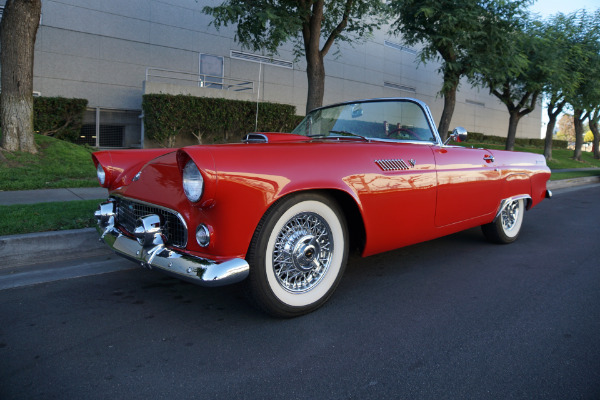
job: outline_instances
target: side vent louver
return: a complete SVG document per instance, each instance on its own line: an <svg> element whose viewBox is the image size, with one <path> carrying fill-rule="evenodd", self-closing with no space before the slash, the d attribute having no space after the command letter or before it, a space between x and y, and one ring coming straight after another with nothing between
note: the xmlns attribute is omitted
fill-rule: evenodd
<svg viewBox="0 0 600 400"><path fill-rule="evenodd" d="M386 160L375 160L375 162L383 171L406 170L414 168L415 162L412 158L408 163L401 159L388 159Z"/></svg>

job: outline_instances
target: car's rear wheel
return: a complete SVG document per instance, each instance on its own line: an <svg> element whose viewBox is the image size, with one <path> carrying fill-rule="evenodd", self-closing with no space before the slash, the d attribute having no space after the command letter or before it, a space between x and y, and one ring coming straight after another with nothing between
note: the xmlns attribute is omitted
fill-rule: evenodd
<svg viewBox="0 0 600 400"><path fill-rule="evenodd" d="M348 251L348 233L344 217L337 203L327 196L305 193L283 199L273 205L261 220L254 235L247 257L251 267L249 283L251 294L258 306L273 316L290 317L301 315L314 310L324 304L332 294L340 281L347 261Z"/></svg>
<svg viewBox="0 0 600 400"><path fill-rule="evenodd" d="M506 244L514 242L517 238L521 230L525 208L523 199L517 199L519 200L514 200L505 205L500 214L494 222L482 226L482 230L486 238L490 241L496 243Z"/></svg>

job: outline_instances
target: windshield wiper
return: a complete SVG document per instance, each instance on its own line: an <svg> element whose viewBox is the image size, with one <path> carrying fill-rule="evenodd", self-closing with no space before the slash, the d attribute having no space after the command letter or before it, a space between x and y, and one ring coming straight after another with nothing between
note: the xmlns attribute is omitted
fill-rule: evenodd
<svg viewBox="0 0 600 400"><path fill-rule="evenodd" d="M342 131L335 130L331 130L333 131L329 131L329 133L337 134L339 135L346 136L357 137L362 139L366 141L370 141L370 139L364 136L354 133L348 131L340 130Z"/></svg>

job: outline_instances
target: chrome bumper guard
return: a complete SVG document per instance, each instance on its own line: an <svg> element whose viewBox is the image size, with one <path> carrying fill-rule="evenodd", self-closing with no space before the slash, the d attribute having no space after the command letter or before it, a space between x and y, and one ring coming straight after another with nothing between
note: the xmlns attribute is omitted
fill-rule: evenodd
<svg viewBox="0 0 600 400"><path fill-rule="evenodd" d="M160 228L160 216L153 214L138 219L134 233L136 240L124 235L115 227L115 204L111 200L101 203L95 214L98 223L97 230L101 235L100 240L104 242L119 255L139 263L144 267L151 269L156 268L184 280L203 286L216 287L236 283L245 279L249 273L249 265L244 259L236 258L219 263L212 260L194 256L165 247L166 240Z"/></svg>

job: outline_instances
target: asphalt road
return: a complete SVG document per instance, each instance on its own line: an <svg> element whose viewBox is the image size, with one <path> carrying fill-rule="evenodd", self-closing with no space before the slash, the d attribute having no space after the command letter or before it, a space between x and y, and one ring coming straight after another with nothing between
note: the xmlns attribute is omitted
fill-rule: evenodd
<svg viewBox="0 0 600 400"><path fill-rule="evenodd" d="M0 290L0 399L81 399L214 398L238 399L599 399L600 393L600 186L562 192L527 213L520 240L510 245L488 245L478 229L364 259L354 256L337 292L325 307L307 316L289 320L271 319L247 305L238 287L211 289L199 288L150 271L117 266L121 259L96 260L95 269L104 262L118 271Z"/></svg>

